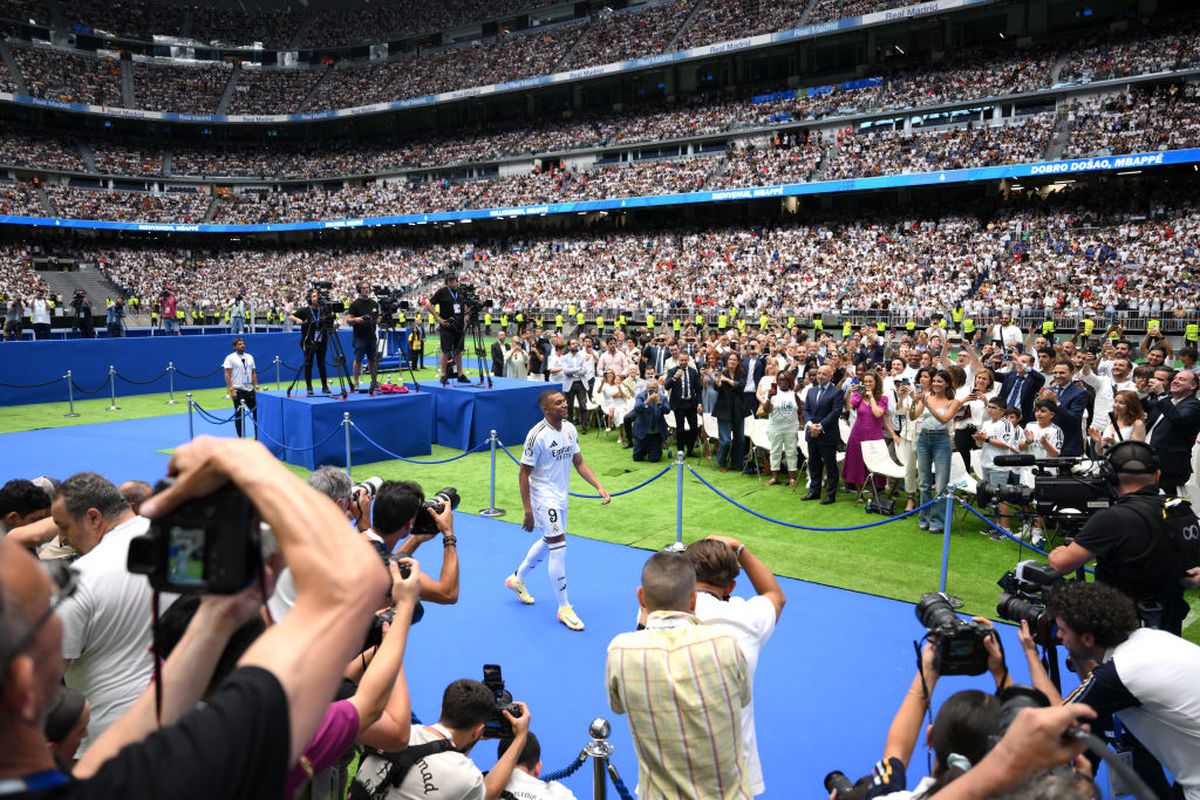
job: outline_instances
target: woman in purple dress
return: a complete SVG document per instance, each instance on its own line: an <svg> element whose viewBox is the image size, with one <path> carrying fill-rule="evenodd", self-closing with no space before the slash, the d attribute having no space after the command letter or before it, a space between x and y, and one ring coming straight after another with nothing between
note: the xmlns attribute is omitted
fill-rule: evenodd
<svg viewBox="0 0 1200 800"><path fill-rule="evenodd" d="M868 474L862 452L862 441L880 440L884 438L884 427L887 421L888 398L883 392L881 379L875 371L867 371L863 375L860 383L854 386L847 395L847 407L858 412L847 441L843 472L845 489L859 492L859 502L865 502L861 490ZM873 481L878 489L886 486L886 477L874 476Z"/></svg>

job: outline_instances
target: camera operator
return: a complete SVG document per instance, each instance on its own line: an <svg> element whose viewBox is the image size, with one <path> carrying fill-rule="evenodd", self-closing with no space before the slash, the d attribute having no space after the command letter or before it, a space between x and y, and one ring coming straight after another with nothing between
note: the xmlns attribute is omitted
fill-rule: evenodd
<svg viewBox="0 0 1200 800"><path fill-rule="evenodd" d="M1137 603L1144 622L1179 636L1189 608L1183 597L1183 583L1187 570L1198 565L1196 552L1185 552L1182 529L1200 524L1188 505L1158 493L1159 463L1154 450L1145 443L1130 441L1113 446L1106 460L1116 479L1117 503L1092 515L1073 542L1054 549L1049 555L1050 566L1061 575L1068 574L1096 559L1096 580L1118 589Z"/></svg>
<svg viewBox="0 0 1200 800"><path fill-rule="evenodd" d="M322 321L322 313L319 289L312 289L308 294L307 306L296 311L288 317L291 322L301 325L301 346L304 358L303 366L308 396L313 396L312 372L315 359L319 371L323 394L329 394L326 357L328 343L326 337L327 331L332 329L331 320Z"/></svg>
<svg viewBox="0 0 1200 800"><path fill-rule="evenodd" d="M465 341L466 315L458 292L458 277L454 274L448 274L445 279L445 285L437 290L432 296L422 302L422 306L433 315L439 327L441 353L440 357L441 377L443 384L449 381L452 375L457 375L458 383L470 383L470 379L462 374L462 357ZM449 368L452 360L454 365L453 371Z"/></svg>
<svg viewBox="0 0 1200 800"><path fill-rule="evenodd" d="M82 338L95 338L94 320L92 314L92 303L84 290L76 289L71 305L76 315L75 320L76 326Z"/></svg>
<svg viewBox="0 0 1200 800"><path fill-rule="evenodd" d="M429 787L436 787L436 796L445 800L497 800L508 784L525 743L531 717L526 704L515 703L522 713L515 717L507 710L500 712L512 727L513 737L510 745L485 777L468 757L472 748L483 736L485 724L497 711L494 692L478 680L458 679L444 690L439 720L436 724L412 728L408 744L410 750L440 742L447 743L427 753L395 786L390 780L394 765L386 757L376 754L365 757L354 780L353 796L362 791L367 797L385 800L415 800L430 796Z"/></svg>
<svg viewBox="0 0 1200 800"><path fill-rule="evenodd" d="M210 702L199 709L182 689L193 684L177 675L174 662L166 664L161 686L182 688L163 692L161 727L156 717L155 688L148 689L101 743L117 752L85 780L72 781L56 769L40 727L62 672L62 626L54 612L71 588L55 593L52 579L12 542L0 541L0 587L5 603L0 632L14 646L6 650L2 670L4 689L0 704L0 777L11 797L86 797L259 798L280 797L287 768L298 760L326 710L346 664L361 645L376 599L386 591L386 576L370 547L350 542L336 530L340 516L328 501L307 488L256 442L201 437L176 449L168 466L175 485L145 502L143 512L159 517L187 499L204 497L230 480L243 491L268 525L296 575L299 597L291 618L267 630L250 648Z"/></svg>
<svg viewBox="0 0 1200 800"><path fill-rule="evenodd" d="M365 282L361 282L356 286L357 296L351 303L344 320L353 326L353 359L352 386L354 391L358 391L361 366L363 358L367 359L370 375L370 391L374 391L378 388L377 375L378 349L377 345L376 324L379 312L378 305L370 296L370 285Z"/></svg>
<svg viewBox="0 0 1200 800"><path fill-rule="evenodd" d="M109 338L119 338L125 336L125 323L126 311L125 300L122 298L117 298L108 308L106 312L106 327Z"/></svg>
<svg viewBox="0 0 1200 800"><path fill-rule="evenodd" d="M1200 695L1200 647L1165 631L1141 627L1136 607L1130 599L1116 589L1099 583L1070 582L1054 588L1047 598L1047 613L1054 618L1059 637L1083 675L1085 665L1096 664L1082 685L1067 698L1068 704L1085 703L1102 716L1118 714L1121 722L1174 777L1177 783L1172 797L1200 798Z"/></svg>

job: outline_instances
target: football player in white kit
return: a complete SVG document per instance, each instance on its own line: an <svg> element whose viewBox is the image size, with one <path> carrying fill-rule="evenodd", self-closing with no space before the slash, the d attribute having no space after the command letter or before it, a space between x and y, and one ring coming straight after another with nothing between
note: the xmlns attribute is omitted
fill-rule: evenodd
<svg viewBox="0 0 1200 800"><path fill-rule="evenodd" d="M519 481L524 513L523 530L538 530L540 537L530 548L515 573L506 578L505 586L515 592L524 604L531 604L535 601L526 589L525 581L529 574L549 554L548 568L558 601L557 619L572 630L581 631L585 627L568 602L565 563L566 539L566 517L571 466L599 492L602 504L609 504L611 497L581 455L575 426L568 419L568 403L559 389L548 389L538 397L544 420L536 424L527 435L521 461Z"/></svg>

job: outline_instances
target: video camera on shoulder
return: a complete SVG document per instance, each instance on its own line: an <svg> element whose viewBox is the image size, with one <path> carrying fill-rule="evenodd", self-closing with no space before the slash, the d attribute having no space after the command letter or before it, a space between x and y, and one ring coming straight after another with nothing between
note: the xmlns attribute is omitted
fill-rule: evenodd
<svg viewBox="0 0 1200 800"><path fill-rule="evenodd" d="M987 671L988 655L984 642L993 632L977 623L963 620L955 612L947 596L942 593L924 593L916 607L916 614L921 623L930 631L929 636L934 645L934 665L939 675L978 675Z"/></svg>
<svg viewBox="0 0 1200 800"><path fill-rule="evenodd" d="M1056 630L1053 619L1046 611L1046 590L1063 582L1063 578L1047 564L1031 560L1027 560L1018 563L1014 569L1004 574L997 582L1003 591L998 598L997 613L1000 618L1019 624L1022 620L1028 623L1035 643L1042 646L1054 645Z"/></svg>
<svg viewBox="0 0 1200 800"><path fill-rule="evenodd" d="M269 527L261 523L250 499L232 483L227 483L215 492L186 502L164 517L151 521L148 532L131 540L127 560L129 572L147 575L154 590L179 593L234 594L244 589L262 576L265 556L274 551L274 539ZM171 486L175 479L168 477L158 482L154 489L156 494Z"/></svg>
<svg viewBox="0 0 1200 800"><path fill-rule="evenodd" d="M483 677L482 682L493 694L495 701L495 707L490 716L485 722L482 738L487 739L496 739L513 738L513 733L511 724L503 714L504 710L515 717L520 717L522 713L521 708L513 702L513 697L506 689L500 665L494 664L484 664L483 669Z"/></svg>

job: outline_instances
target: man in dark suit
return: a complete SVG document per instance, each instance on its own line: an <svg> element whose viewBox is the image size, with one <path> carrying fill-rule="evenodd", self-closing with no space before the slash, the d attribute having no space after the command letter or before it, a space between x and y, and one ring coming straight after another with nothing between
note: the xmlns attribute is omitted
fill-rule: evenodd
<svg viewBox="0 0 1200 800"><path fill-rule="evenodd" d="M1003 374L998 395L1009 406L1020 408L1022 425L1027 424L1034 419L1033 404L1045 382L1045 376L1032 368L1032 358L1029 354L1021 353L1016 356L1012 370Z"/></svg>
<svg viewBox="0 0 1200 800"><path fill-rule="evenodd" d="M838 484L837 451L840 438L838 419L844 407L844 393L832 382L833 368L830 364L824 364L817 370L817 383L809 389L804 405L805 438L808 445L810 488L805 500L820 499L821 504L834 504ZM821 497L824 480L825 494Z"/></svg>
<svg viewBox="0 0 1200 800"><path fill-rule="evenodd" d="M1200 376L1190 370L1180 370L1172 375L1169 369L1157 368L1149 383L1149 394L1145 402L1147 410L1146 426L1148 443L1155 449L1161 464L1160 488L1168 495L1178 495L1180 489L1191 477L1191 452L1200 430L1200 400L1195 396L1200 386Z"/></svg>
<svg viewBox="0 0 1200 800"><path fill-rule="evenodd" d="M1058 401L1058 408L1053 421L1063 431L1063 444L1059 451L1062 457L1083 456L1083 445L1082 422L1088 401L1088 393L1073 382L1074 367L1069 361L1059 360L1053 365L1052 382L1041 391L1040 396Z"/></svg>
<svg viewBox="0 0 1200 800"><path fill-rule="evenodd" d="M743 367L746 374L745 395L743 406L749 413L753 413L758 407L756 392L759 382L765 374L766 357L759 353L757 341L751 340L746 344L746 351L743 360Z"/></svg>
<svg viewBox="0 0 1200 800"><path fill-rule="evenodd" d="M668 405L657 380L652 378L647 380L645 390L637 395L633 411L632 431L633 435L633 461L659 462L662 457L662 445L668 434L666 419Z"/></svg>
<svg viewBox="0 0 1200 800"><path fill-rule="evenodd" d="M690 363L690 354L685 350L680 350L677 357L679 364L667 371L664 386L668 393L670 409L674 412L676 427L677 446L686 451L687 457L692 457L698 430L698 415L702 408L700 401L701 386L699 373Z"/></svg>
<svg viewBox="0 0 1200 800"><path fill-rule="evenodd" d="M643 365L653 366L655 376L664 374L670 355L665 336L660 334L653 339L651 344L647 345L642 352Z"/></svg>
<svg viewBox="0 0 1200 800"><path fill-rule="evenodd" d="M506 331L500 330L497 335L497 341L492 344L490 350L493 375L499 377L504 375L507 352Z"/></svg>

